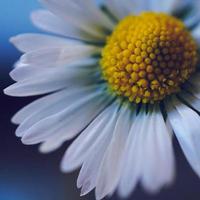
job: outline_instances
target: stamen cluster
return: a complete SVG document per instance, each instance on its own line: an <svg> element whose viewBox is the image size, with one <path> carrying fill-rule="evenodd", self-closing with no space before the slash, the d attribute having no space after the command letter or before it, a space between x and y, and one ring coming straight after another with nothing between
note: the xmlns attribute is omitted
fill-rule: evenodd
<svg viewBox="0 0 200 200"><path fill-rule="evenodd" d="M162 100L167 96L180 90L180 85L188 79L195 70L197 61L197 49L196 44L190 33L182 22L174 17L161 13L145 12L138 16L129 16L123 19L117 26L110 37L107 38L107 43L102 52L101 66L104 79L108 82L109 88L118 95L128 98L131 102L140 103L153 103Z"/></svg>

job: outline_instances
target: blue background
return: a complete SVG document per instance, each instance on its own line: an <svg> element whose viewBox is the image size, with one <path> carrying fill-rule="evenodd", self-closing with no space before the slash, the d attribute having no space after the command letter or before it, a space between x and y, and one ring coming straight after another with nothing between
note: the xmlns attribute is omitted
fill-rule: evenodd
<svg viewBox="0 0 200 200"><path fill-rule="evenodd" d="M0 3L0 20L1 34L0 32L1 40L0 45L1 59L5 59L3 60L6 61L9 59L12 59L16 54L17 53L15 49L8 42L9 37L14 36L12 35L18 34L24 32L35 32L38 30L37 29L33 27L29 20L30 18L29 16L31 11L35 9L39 8L39 3L35 0L1 0ZM8 66L3 66L6 67Z"/></svg>
<svg viewBox="0 0 200 200"><path fill-rule="evenodd" d="M77 200L81 199L86 200L94 200L93 194L80 198L79 196L79 192L76 188L76 182L77 172L70 174L62 174L59 169L59 164L66 147L70 144L65 144L65 146L58 151L48 155L43 155L39 153L36 146L26 146L22 145L19 139L15 137L14 132L16 127L10 123L11 116L21 107L22 107L34 99L32 98L13 98L3 95L2 89L11 84L12 82L8 75L13 63L19 58L20 54L8 41L9 37L20 33L29 32L37 32L38 30L33 27L29 19L29 15L31 11L40 7L36 0L1 0L0 4L0 86L0 132L1 136L0 141L0 200ZM164 190L156 196L150 196L144 193L139 187L130 199L145 200L186 200L190 199L195 200L199 200L200 196L200 181L198 178L192 171L182 154L175 140L177 164L177 177L173 186ZM111 200L117 200L116 195Z"/></svg>

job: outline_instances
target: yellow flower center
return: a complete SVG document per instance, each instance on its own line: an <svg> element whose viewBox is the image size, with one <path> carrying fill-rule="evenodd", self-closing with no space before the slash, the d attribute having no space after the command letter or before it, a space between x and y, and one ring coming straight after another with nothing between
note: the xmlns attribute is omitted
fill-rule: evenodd
<svg viewBox="0 0 200 200"><path fill-rule="evenodd" d="M107 38L107 43L102 52L101 66L104 79L108 82L109 88L118 95L128 98L131 102L140 103L153 103L164 99L168 95L172 94L180 90L180 85L188 79L195 70L197 61L197 47L195 42L191 35L182 22L174 17L161 13L145 12L138 16L129 16L123 19L117 26L110 37Z"/></svg>

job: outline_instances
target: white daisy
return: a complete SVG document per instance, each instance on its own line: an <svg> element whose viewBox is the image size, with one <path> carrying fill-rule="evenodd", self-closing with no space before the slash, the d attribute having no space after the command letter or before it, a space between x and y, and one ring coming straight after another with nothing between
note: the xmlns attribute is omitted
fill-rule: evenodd
<svg viewBox="0 0 200 200"><path fill-rule="evenodd" d="M175 167L172 138L175 135L189 163L198 176L200 176L200 116L200 100L198 59L199 55L198 48L200 44L200 16L198 1L174 0L163 1L157 0L124 0L106 0L101 8L97 6L93 0L40 0L48 10L39 10L32 13L32 21L38 27L55 35L31 34L24 34L11 38L11 42L24 53L10 74L16 83L5 89L5 93L12 96L22 96L45 95L19 111L12 119L14 123L19 125L16 131L16 135L22 138L22 142L29 145L41 143L39 151L46 153L56 150L65 142L77 136L75 140L67 150L62 161L61 167L64 172L69 172L81 167L77 185L81 190L81 196L96 188L96 200L112 194L116 189L121 197L127 197L134 190L138 183L147 191L151 193L157 192L163 187L172 183L175 173Z"/></svg>

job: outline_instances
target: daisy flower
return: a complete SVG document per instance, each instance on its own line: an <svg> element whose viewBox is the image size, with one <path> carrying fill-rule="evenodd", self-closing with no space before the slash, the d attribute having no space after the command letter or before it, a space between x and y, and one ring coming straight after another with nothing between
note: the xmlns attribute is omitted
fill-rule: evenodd
<svg viewBox="0 0 200 200"><path fill-rule="evenodd" d="M174 0L163 1L157 0L105 0L101 7L97 6L93 0L40 0L47 10L38 10L32 13L31 17L34 25L50 33L46 34L24 34L11 38L11 42L24 53L10 74L15 83L4 90L7 95L22 97L28 96L41 95L39 99L24 107L12 118L12 122L19 125L16 131L16 135L21 138L23 143L29 145L40 144L40 152L47 153L55 150L68 140L77 137L66 152L61 163L61 167L64 172L70 172L81 167L76 186L81 189L81 195L85 195L95 188L96 200L99 200L117 191L122 198L128 197L139 183L149 193L155 193L172 183L175 175L175 162L172 141L174 135L193 170L200 176L200 88L200 77L198 60L199 56L200 34L200 18L198 1Z"/></svg>

